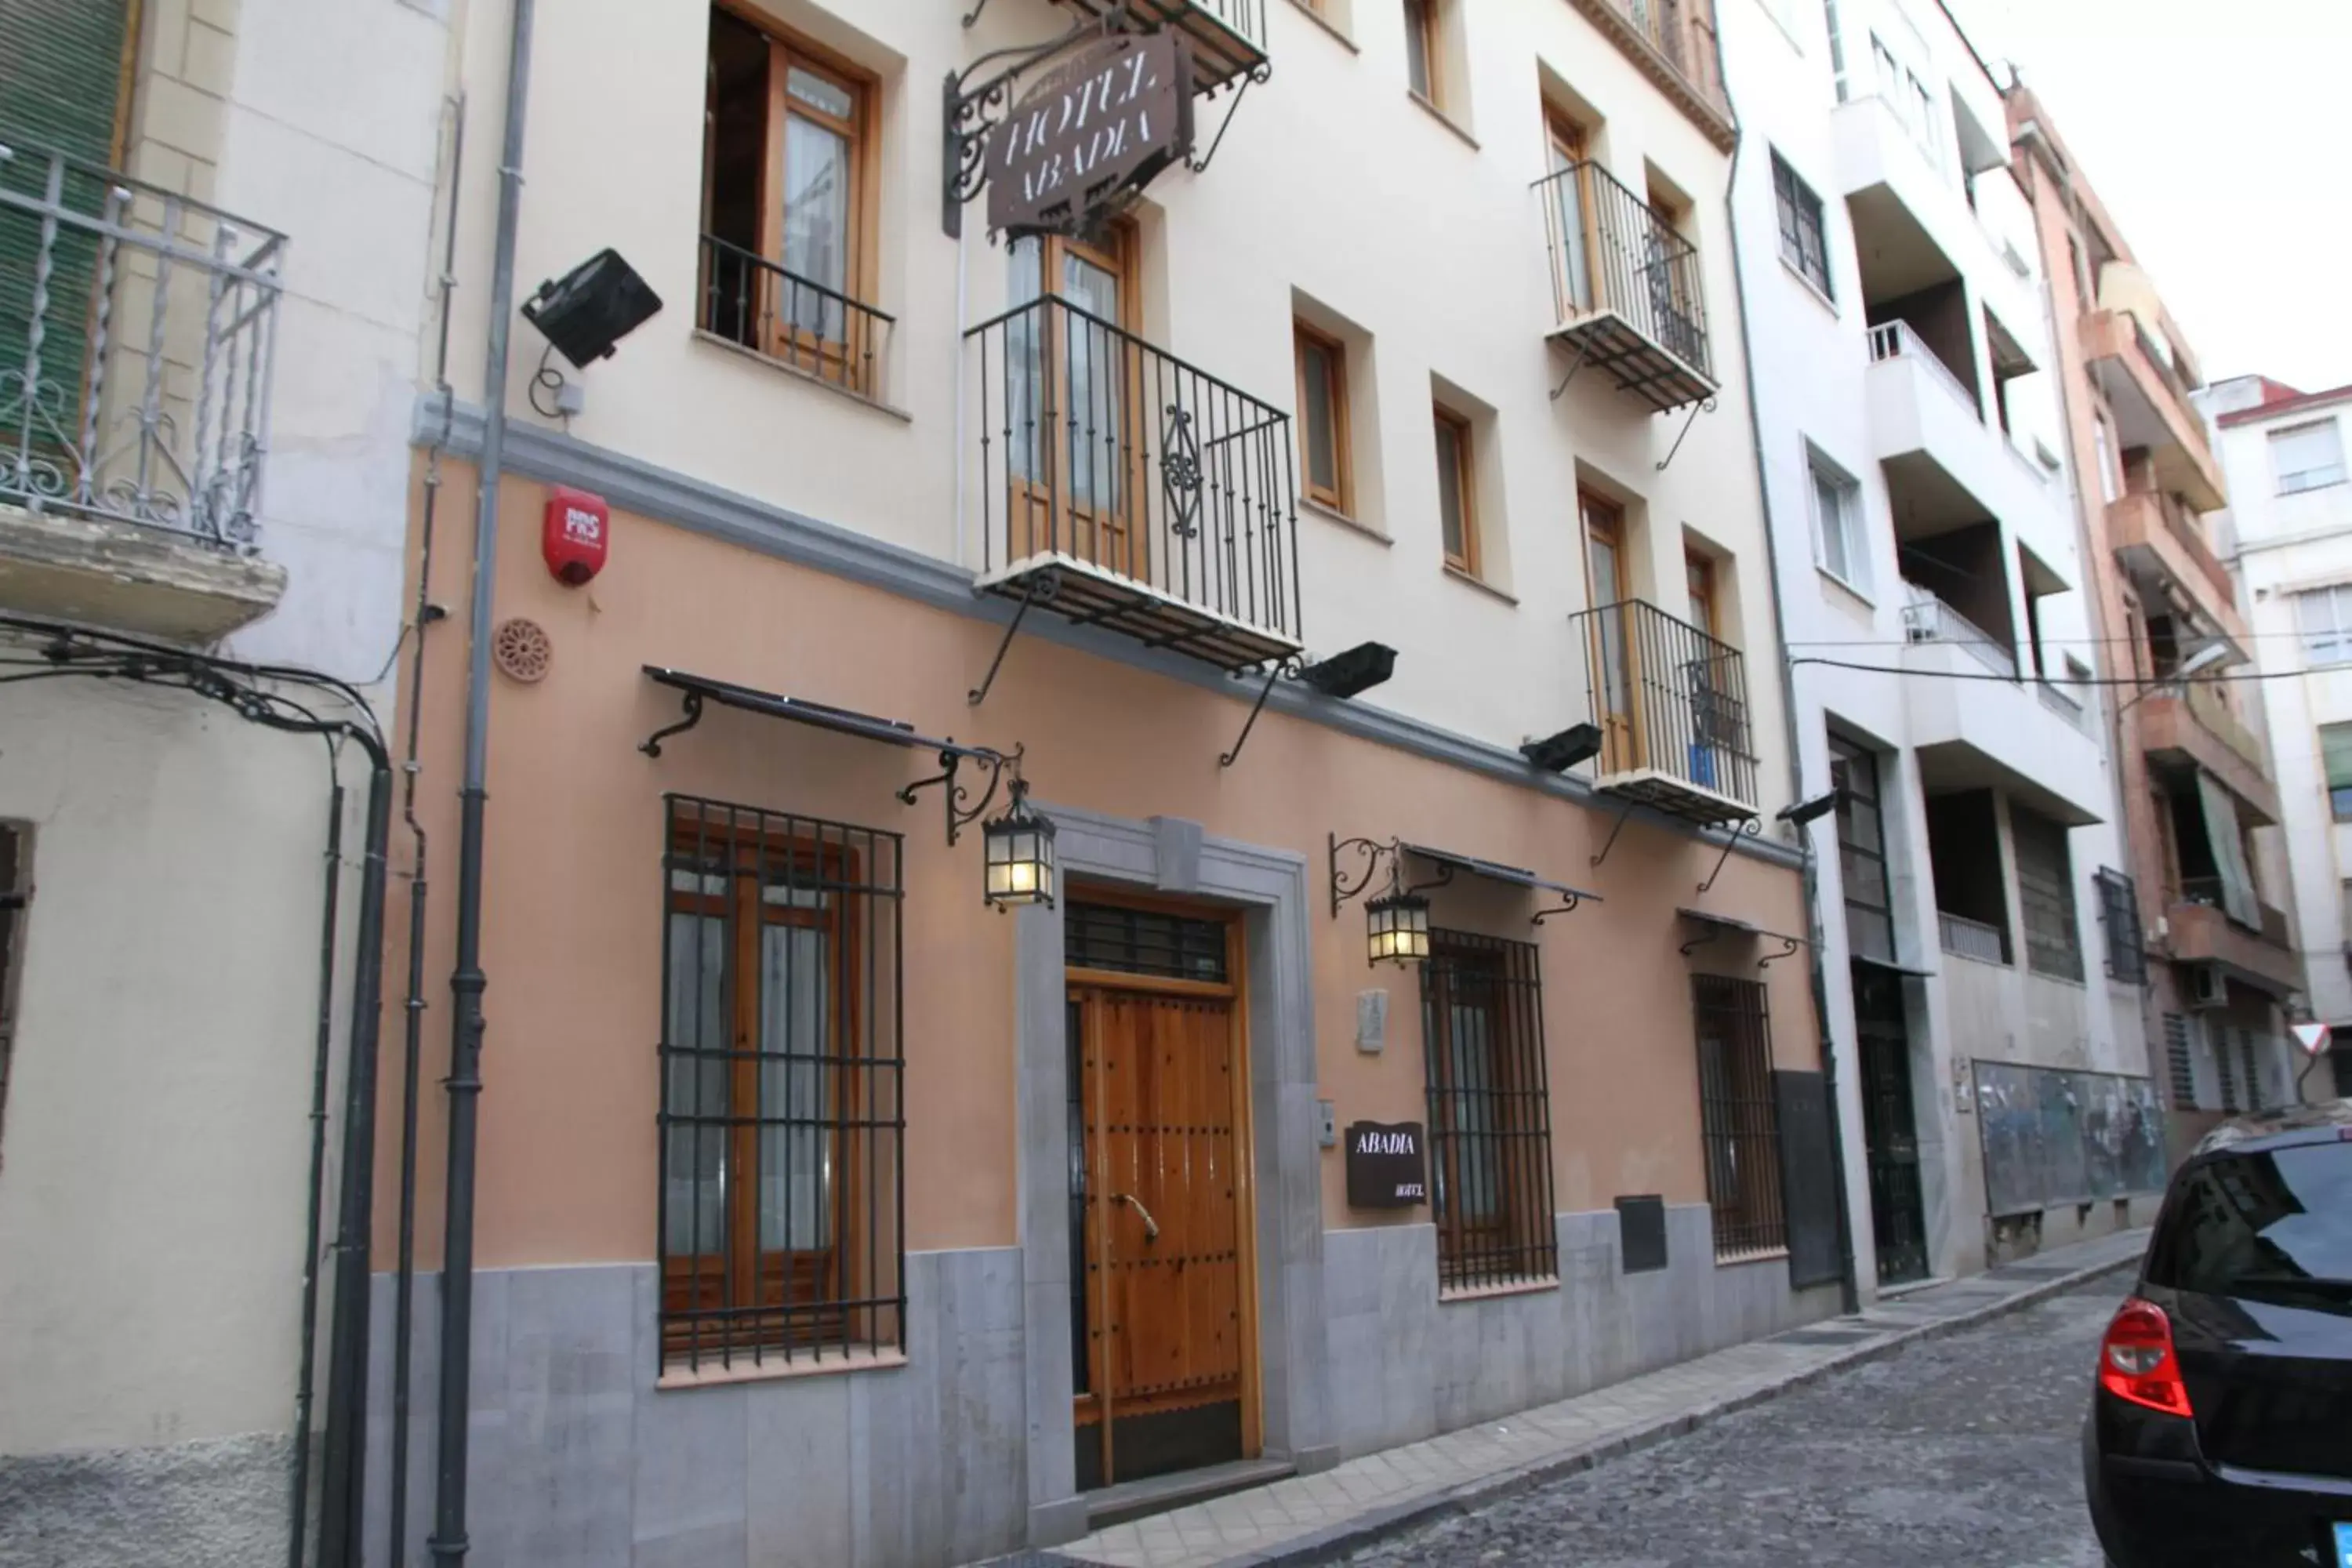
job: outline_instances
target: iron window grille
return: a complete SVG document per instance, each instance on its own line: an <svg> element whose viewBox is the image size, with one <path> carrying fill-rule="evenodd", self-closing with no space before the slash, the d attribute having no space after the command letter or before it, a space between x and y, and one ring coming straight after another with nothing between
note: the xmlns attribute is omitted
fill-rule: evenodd
<svg viewBox="0 0 2352 1568"><path fill-rule="evenodd" d="M1433 1207L1437 1228L1440 1290L1465 1290L1558 1278L1557 1229L1553 1208L1548 1086L1538 949L1529 943L1446 930L1432 930L1430 955L1422 974Z"/></svg>
<svg viewBox="0 0 2352 1568"><path fill-rule="evenodd" d="M1781 257L1827 299L1834 296L1827 262L1823 210L1821 198L1776 151L1771 159Z"/></svg>
<svg viewBox="0 0 2352 1568"><path fill-rule="evenodd" d="M2172 1107L2181 1110L2198 1110L2193 1057L2187 1017L2180 1014L2168 1013L2162 1016L2168 1080Z"/></svg>
<svg viewBox="0 0 2352 1568"><path fill-rule="evenodd" d="M662 1363L689 1368L845 1359L898 1351L905 1345L901 838L898 835L816 818L672 795L666 801L658 1226Z"/></svg>
<svg viewBox="0 0 2352 1568"><path fill-rule="evenodd" d="M2011 815L2028 968L2038 973L2079 982L2084 978L2065 828L2056 822L2022 807L2012 805Z"/></svg>
<svg viewBox="0 0 2352 1568"><path fill-rule="evenodd" d="M2114 868L2101 867L2095 876L2106 946L2105 970L2109 978L2138 985L2146 984L2146 963L2143 936L2134 879Z"/></svg>
<svg viewBox="0 0 2352 1568"><path fill-rule="evenodd" d="M1873 752L1834 735L1830 740L1832 782L1839 790L1836 817L1848 941L1853 953L1891 963L1895 956L1877 762Z"/></svg>
<svg viewBox="0 0 2352 1568"><path fill-rule="evenodd" d="M1070 968L1223 984L1229 980L1226 947L1227 927L1221 921L1163 911L1075 902L1067 907L1065 921L1066 962Z"/></svg>
<svg viewBox="0 0 2352 1568"><path fill-rule="evenodd" d="M1715 1253L1719 1262L1785 1250L1787 1236L1766 989L1761 982L1704 974L1692 976L1707 1192L1712 1210Z"/></svg>

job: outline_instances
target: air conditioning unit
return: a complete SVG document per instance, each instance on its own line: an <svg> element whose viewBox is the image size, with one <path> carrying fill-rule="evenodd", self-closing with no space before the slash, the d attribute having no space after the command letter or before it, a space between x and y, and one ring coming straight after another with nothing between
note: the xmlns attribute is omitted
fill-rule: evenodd
<svg viewBox="0 0 2352 1568"><path fill-rule="evenodd" d="M2189 966L2188 1006L2200 1010L2221 1008L2227 1005L2228 1000L2226 981L2217 966L2209 963Z"/></svg>

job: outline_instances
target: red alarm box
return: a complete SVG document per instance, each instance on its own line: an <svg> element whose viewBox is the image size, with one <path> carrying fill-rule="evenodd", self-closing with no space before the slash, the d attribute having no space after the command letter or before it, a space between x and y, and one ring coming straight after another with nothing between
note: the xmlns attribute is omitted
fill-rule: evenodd
<svg viewBox="0 0 2352 1568"><path fill-rule="evenodd" d="M557 485L548 492L543 517L542 551L551 575L567 585L579 586L592 580L604 566L609 550L609 506L600 495Z"/></svg>

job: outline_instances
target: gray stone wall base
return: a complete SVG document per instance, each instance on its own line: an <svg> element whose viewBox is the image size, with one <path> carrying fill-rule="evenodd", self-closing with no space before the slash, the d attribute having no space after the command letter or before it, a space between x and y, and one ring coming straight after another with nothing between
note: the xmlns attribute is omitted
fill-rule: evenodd
<svg viewBox="0 0 2352 1568"><path fill-rule="evenodd" d="M1669 1268L1653 1272L1624 1274L1615 1210L1558 1215L1559 1288L1450 1302L1437 1298L1436 1229L1429 1224L1329 1231L1323 1249L1337 1448L1349 1458L1575 1395L1836 1313L1839 1303L1834 1286L1801 1292L1790 1289L1785 1258L1719 1267L1714 1259L1710 1209L1696 1204L1668 1208Z"/></svg>
<svg viewBox="0 0 2352 1568"><path fill-rule="evenodd" d="M1029 1509L1029 1544L1039 1547L1049 1547L1078 1539L1089 1532L1088 1506L1084 1496L1072 1496L1049 1502L1034 1505Z"/></svg>
<svg viewBox="0 0 2352 1568"><path fill-rule="evenodd" d="M285 1560L288 1542L291 1441L285 1434L255 1435L154 1447L0 1458L0 1568L247 1568Z"/></svg>

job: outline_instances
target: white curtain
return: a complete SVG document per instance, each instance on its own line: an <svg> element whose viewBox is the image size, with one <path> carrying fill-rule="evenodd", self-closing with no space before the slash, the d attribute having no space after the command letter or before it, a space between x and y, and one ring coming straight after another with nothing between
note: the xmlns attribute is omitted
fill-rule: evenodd
<svg viewBox="0 0 2352 1568"><path fill-rule="evenodd" d="M2223 907L2230 919L2251 930L2261 930L2262 915L2250 867L2246 859L2233 798L2213 775L2200 771L2198 781L2210 847L2223 888Z"/></svg>

